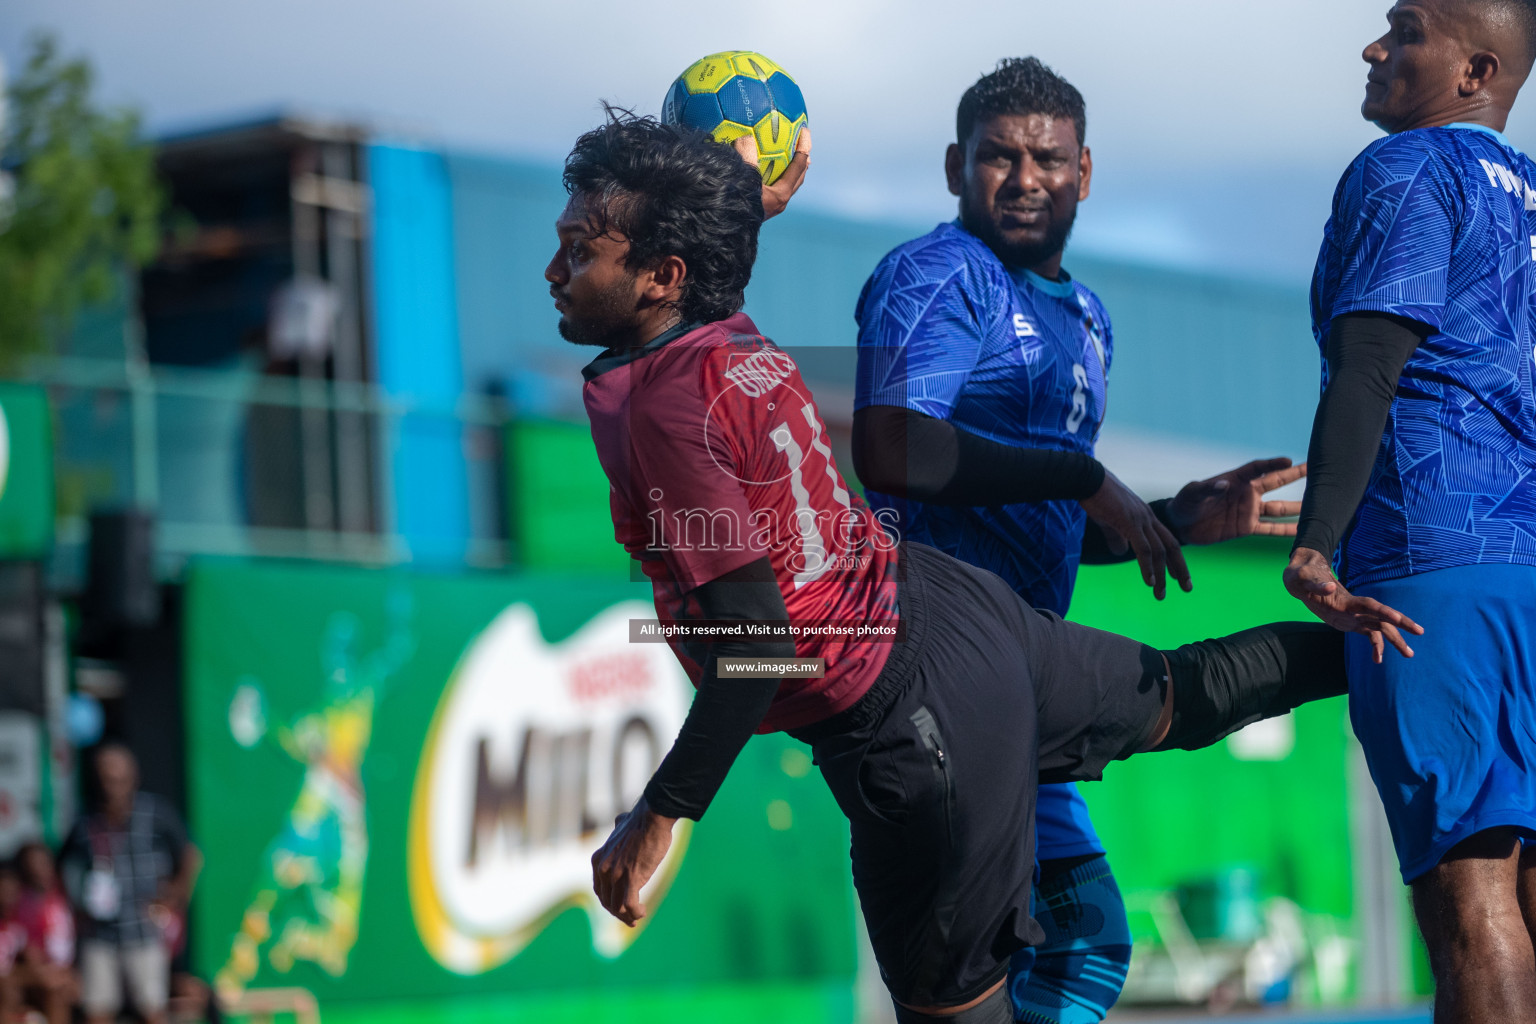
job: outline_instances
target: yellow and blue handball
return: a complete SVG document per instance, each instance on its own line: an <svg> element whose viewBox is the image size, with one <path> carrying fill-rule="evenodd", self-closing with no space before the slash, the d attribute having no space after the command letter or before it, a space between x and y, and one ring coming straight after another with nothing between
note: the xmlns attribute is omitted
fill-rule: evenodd
<svg viewBox="0 0 1536 1024"><path fill-rule="evenodd" d="M668 91L661 117L668 124L681 124L710 133L717 141L728 144L747 135L754 135L759 154L759 170L766 185L778 179L792 160L799 134L806 124L806 106L799 86L777 63L753 51L726 51L705 56L685 70Z"/></svg>

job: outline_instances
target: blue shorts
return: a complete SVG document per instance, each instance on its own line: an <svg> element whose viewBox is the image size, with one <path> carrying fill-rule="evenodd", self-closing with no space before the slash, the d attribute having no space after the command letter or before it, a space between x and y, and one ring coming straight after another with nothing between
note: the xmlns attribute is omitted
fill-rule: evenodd
<svg viewBox="0 0 1536 1024"><path fill-rule="evenodd" d="M1045 861L1105 852L1088 814L1088 808L1075 783L1041 785L1038 789L1036 812L1037 860Z"/></svg>
<svg viewBox="0 0 1536 1024"><path fill-rule="evenodd" d="M1375 598L1413 618L1425 628L1424 636L1408 638L1417 656L1405 659L1388 647L1383 665L1374 664L1368 639L1351 634L1347 644L1351 720L1384 805L1404 881L1409 883L1435 866L1454 845L1483 830L1511 826L1536 839L1536 607L1536 567L1513 565L1475 565L1434 571L1360 586L1355 593Z"/></svg>

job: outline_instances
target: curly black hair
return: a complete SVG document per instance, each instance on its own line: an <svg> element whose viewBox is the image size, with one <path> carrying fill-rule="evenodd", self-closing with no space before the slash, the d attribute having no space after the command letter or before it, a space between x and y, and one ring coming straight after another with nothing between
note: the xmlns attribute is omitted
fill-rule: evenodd
<svg viewBox="0 0 1536 1024"><path fill-rule="evenodd" d="M609 107L607 122L581 136L566 159L562 179L568 193L593 198L607 228L623 234L630 244L624 265L643 269L670 255L680 256L688 268L678 306L685 321L714 322L740 311L755 261L759 231L764 218L759 173L728 146L717 143L708 133Z"/></svg>
<svg viewBox="0 0 1536 1024"><path fill-rule="evenodd" d="M999 61L994 71L982 77L962 94L957 113L957 142L963 147L978 123L993 116L1038 114L1071 119L1076 127L1079 146L1084 143L1086 135L1086 110L1083 98L1079 91L1036 57L1008 58Z"/></svg>

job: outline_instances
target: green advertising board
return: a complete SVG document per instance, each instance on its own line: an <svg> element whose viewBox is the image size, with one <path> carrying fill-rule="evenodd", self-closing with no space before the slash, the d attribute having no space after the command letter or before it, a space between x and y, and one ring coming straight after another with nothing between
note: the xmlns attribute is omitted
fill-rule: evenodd
<svg viewBox="0 0 1536 1024"><path fill-rule="evenodd" d="M590 893L590 854L641 787L685 715L691 691L665 644L628 644L628 619L653 615L645 586L562 577L441 577L397 571L211 561L189 569L185 644L190 821L207 860L194 908L196 965L228 995L273 988L304 988L318 997L327 1019L588 1020L622 1007L624 1020L850 1020L857 955L845 824L802 747L782 736L754 738L702 824L683 827L648 899L652 914L632 932L602 913Z"/></svg>
<svg viewBox="0 0 1536 1024"><path fill-rule="evenodd" d="M54 529L54 496L51 413L45 392L37 386L0 382L0 558L25 559L41 557L51 547Z"/></svg>

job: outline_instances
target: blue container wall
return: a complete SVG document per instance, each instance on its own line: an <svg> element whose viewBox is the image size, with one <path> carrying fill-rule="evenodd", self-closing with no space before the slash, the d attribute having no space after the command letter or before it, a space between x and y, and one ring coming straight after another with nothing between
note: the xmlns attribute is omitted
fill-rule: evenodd
<svg viewBox="0 0 1536 1024"><path fill-rule="evenodd" d="M1115 360L1110 377L1108 421L1115 429L1139 428L1251 451L1254 457L1276 455L1304 459L1319 387L1319 357L1311 332L1306 288L1247 282L1075 256L1068 250L1067 268L1102 297L1111 317L1115 340Z"/></svg>
<svg viewBox="0 0 1536 1024"><path fill-rule="evenodd" d="M376 144L368 149L368 174L375 201L372 250L377 382L391 397L420 408L393 423L387 477L393 498L394 526L414 561L432 564L461 564L469 538L468 490L462 427L451 415L463 391L455 275L455 248L450 184L445 159L435 152Z"/></svg>
<svg viewBox="0 0 1536 1024"><path fill-rule="evenodd" d="M464 387L480 394L493 387L504 391L520 411L534 415L579 415L579 368L595 353L566 344L554 328L557 320L543 275L557 242L553 225L567 198L556 171L546 166L528 165L478 156L449 154L446 161L451 185Z"/></svg>

